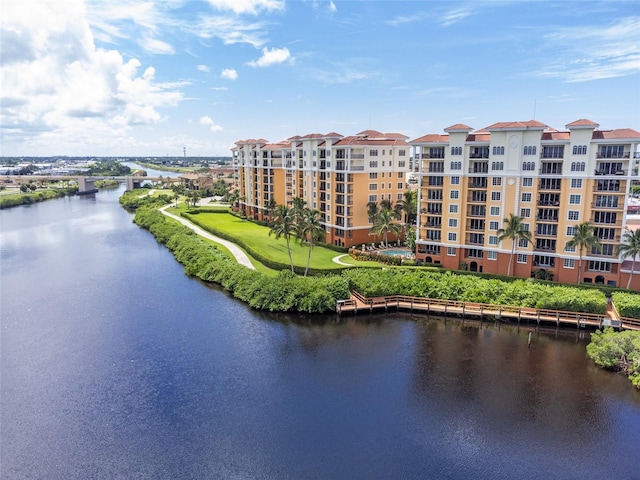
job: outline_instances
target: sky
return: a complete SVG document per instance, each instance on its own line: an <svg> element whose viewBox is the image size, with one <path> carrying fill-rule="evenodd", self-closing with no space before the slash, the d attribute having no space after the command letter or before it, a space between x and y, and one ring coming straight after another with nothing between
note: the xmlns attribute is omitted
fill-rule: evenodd
<svg viewBox="0 0 640 480"><path fill-rule="evenodd" d="M579 1L473 0L469 1L211 0L0 0L0 156L183 156L229 156L235 141L257 137L277 142L296 135L336 132L346 136L368 129L401 133L413 139L461 122L477 130L497 122L535 120L562 131L568 123L585 117L598 123L601 129L630 128L640 131L640 7L637 1Z"/></svg>

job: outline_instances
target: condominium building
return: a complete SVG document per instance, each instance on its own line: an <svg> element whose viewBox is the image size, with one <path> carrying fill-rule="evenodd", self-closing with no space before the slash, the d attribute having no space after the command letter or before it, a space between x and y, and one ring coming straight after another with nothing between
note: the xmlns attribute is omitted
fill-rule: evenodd
<svg viewBox="0 0 640 480"><path fill-rule="evenodd" d="M290 204L295 197L303 198L309 208L319 209L326 233L326 243L342 246L353 246L380 240L369 235L368 203L389 200L394 204L402 200L410 167L410 146L407 142L408 137L397 133L383 133L372 130L366 130L355 135L346 137L336 133L295 136L277 143L270 143L264 139L251 139L238 141L232 151L241 198L241 207L245 214L259 220L266 220L271 213L270 204Z"/></svg>
<svg viewBox="0 0 640 480"><path fill-rule="evenodd" d="M522 122L503 122L475 131L467 125L457 124L445 129L446 134L429 134L411 141L413 155L419 165L418 226L415 257L420 261L439 264L450 269L466 268L472 271L507 274L513 252L512 275L528 278L538 269L545 269L558 282L577 283L580 252L566 246L573 236L576 225L586 221L592 224L603 248L582 252L582 281L626 286L631 271L631 261L618 258L616 250L627 222L627 208L631 182L639 179L637 163L640 132L630 129L600 130L597 123L583 119L567 124L562 132L534 120ZM511 240L499 241L497 232L510 214L520 216L531 233L532 241L523 240L514 245ZM631 287L640 290L640 275L635 274Z"/></svg>

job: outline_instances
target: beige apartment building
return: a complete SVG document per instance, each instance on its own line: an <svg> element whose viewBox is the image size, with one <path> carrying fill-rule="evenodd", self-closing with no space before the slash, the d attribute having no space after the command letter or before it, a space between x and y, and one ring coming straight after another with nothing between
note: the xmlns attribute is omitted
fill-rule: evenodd
<svg viewBox="0 0 640 480"><path fill-rule="evenodd" d="M272 199L278 205L291 203L294 197L302 198L308 207L320 210L326 233L326 243L341 246L354 246L381 240L369 235L368 203L389 200L394 204L402 200L410 167L410 146L407 142L408 137L397 133L383 133L372 130L366 130L355 135L346 137L334 132L293 137L277 143L270 143L264 139L251 139L238 141L232 151L241 198L241 207L245 214L259 220L267 220L269 215L269 204Z"/></svg>
<svg viewBox="0 0 640 480"><path fill-rule="evenodd" d="M640 132L630 129L600 130L597 123L583 119L565 125L565 131L558 131L538 121L503 122L475 131L469 126L459 124L446 128L444 134L428 134L409 142L419 169L417 260L439 264L450 269L466 268L472 271L507 274L513 246L510 240L498 242L497 229L504 227L504 219L512 214L522 216L534 239L516 244L511 274L528 279L537 268L547 270L557 282L575 283L578 279L579 252L566 246L579 222L592 222L603 249L583 252L582 277L585 282L626 286L632 262L619 259L615 251L627 222L627 208L631 182L639 179L637 163ZM640 290L640 274L635 274L631 287Z"/></svg>

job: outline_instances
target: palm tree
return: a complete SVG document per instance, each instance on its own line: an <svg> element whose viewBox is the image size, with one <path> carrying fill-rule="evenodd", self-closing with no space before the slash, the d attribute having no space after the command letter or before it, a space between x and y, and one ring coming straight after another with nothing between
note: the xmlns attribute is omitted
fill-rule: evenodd
<svg viewBox="0 0 640 480"><path fill-rule="evenodd" d="M640 228L633 231L626 227L623 238L623 242L618 247L618 255L621 255L623 259L628 257L632 257L632 267L626 289L630 289L631 280L634 273L636 259L640 254Z"/></svg>
<svg viewBox="0 0 640 480"><path fill-rule="evenodd" d="M416 216L417 212L417 190L406 190L403 195L403 199L396 204L396 208L403 212L405 217L404 220L405 225L411 225Z"/></svg>
<svg viewBox="0 0 640 480"><path fill-rule="evenodd" d="M503 219L505 227L497 230L498 237L498 241L501 242L506 239L512 240L512 245L511 254L509 262L507 276L510 276L513 259L517 244L522 240L532 241L532 236L530 231L525 229L524 218L510 213L508 218Z"/></svg>
<svg viewBox="0 0 640 480"><path fill-rule="evenodd" d="M277 205L274 199L272 198L271 198L266 202L265 207L266 213L269 219L270 220L273 215L274 212Z"/></svg>
<svg viewBox="0 0 640 480"><path fill-rule="evenodd" d="M367 208L368 218L370 223L373 223L375 217L378 213L379 211L378 204L375 202L368 202L367 204Z"/></svg>
<svg viewBox="0 0 640 480"><path fill-rule="evenodd" d="M314 243L323 241L326 233L324 227L321 223L320 214L320 210L306 208L303 210L302 219L298 225L297 232L300 238L301 245L306 240L309 246L307 262L304 275L307 276L309 267L311 254Z"/></svg>
<svg viewBox="0 0 640 480"><path fill-rule="evenodd" d="M583 253L585 248L594 249L601 251L602 247L598 238L594 234L594 226L589 222L583 222L574 226L574 234L572 239L567 243L567 247L572 248L578 248L579 252L578 283L580 285L582 278L582 265Z"/></svg>
<svg viewBox="0 0 640 480"><path fill-rule="evenodd" d="M368 233L378 236L384 237L384 243L388 248L388 233L391 233L397 236L401 230L401 225L394 221L397 219L395 211L388 209L382 209L377 213L373 219L373 224Z"/></svg>
<svg viewBox="0 0 640 480"><path fill-rule="evenodd" d="M283 236L285 237L290 263L291 271L294 272L293 264L290 245L290 236L296 232L296 227L294 220L293 209L288 207L285 205L278 205L275 210L275 217L271 225L269 235L274 234L276 239L276 240Z"/></svg>
<svg viewBox="0 0 640 480"><path fill-rule="evenodd" d="M291 203L293 212L293 218L296 224L300 222L302 218L303 212L307 202L300 197L294 197Z"/></svg>

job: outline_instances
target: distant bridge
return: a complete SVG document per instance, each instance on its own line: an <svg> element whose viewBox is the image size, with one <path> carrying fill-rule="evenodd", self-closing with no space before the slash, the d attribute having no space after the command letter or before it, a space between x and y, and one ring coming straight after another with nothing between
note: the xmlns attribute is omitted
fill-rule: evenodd
<svg viewBox="0 0 640 480"><path fill-rule="evenodd" d="M156 182L161 180L172 181L177 181L172 177L159 177L137 176L94 176L72 175L6 175L1 177L6 182L18 185L35 181L75 181L78 185L78 194L86 194L96 192L95 181L104 180L115 180L121 182L125 182L127 191L139 188L145 181Z"/></svg>

